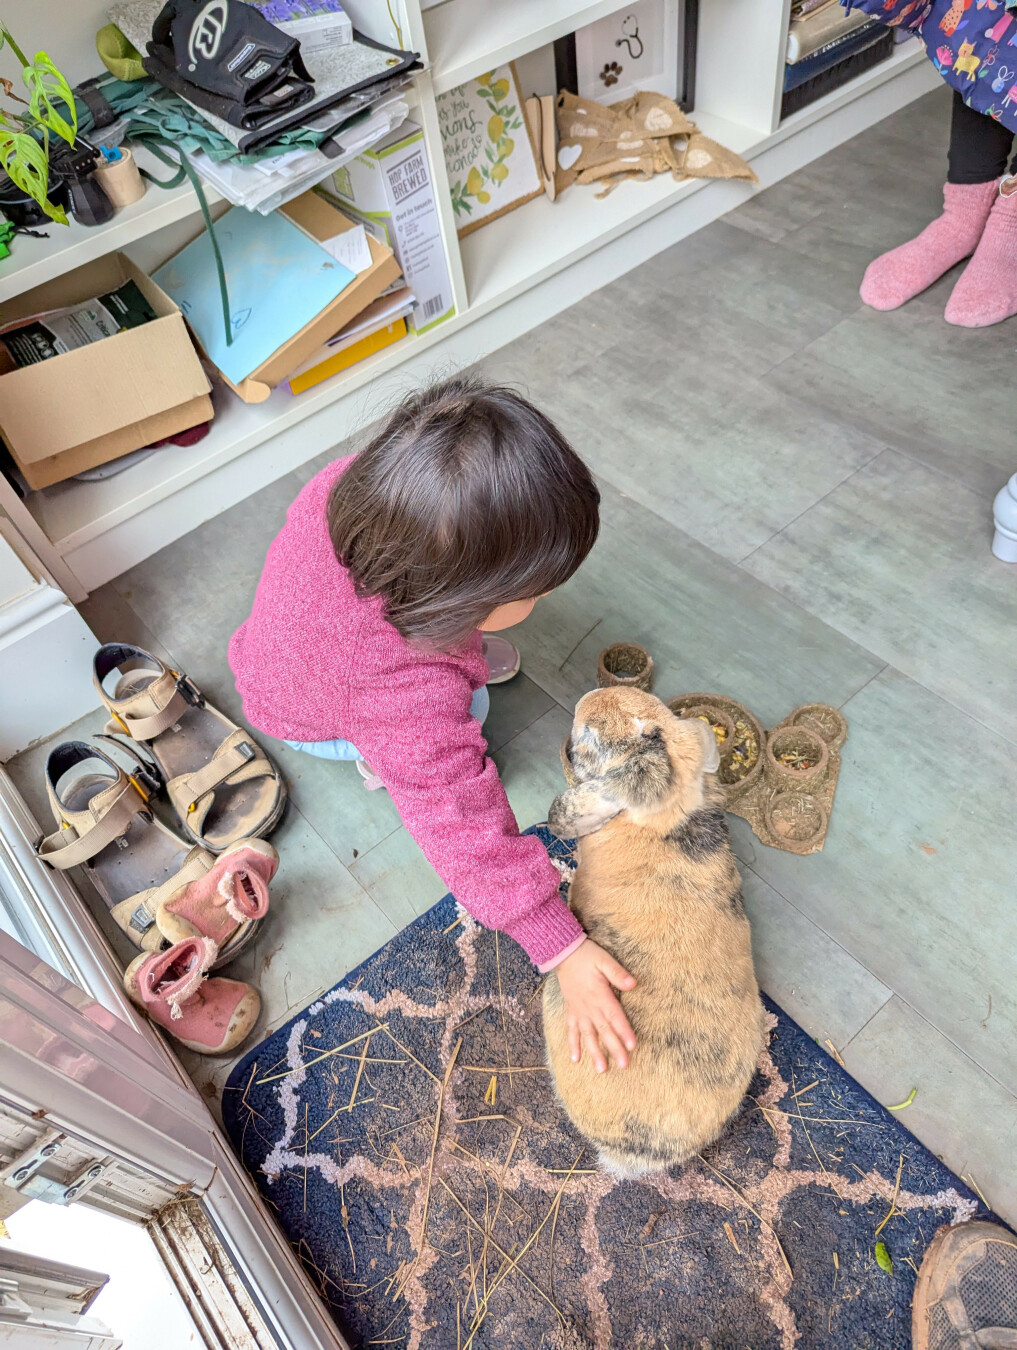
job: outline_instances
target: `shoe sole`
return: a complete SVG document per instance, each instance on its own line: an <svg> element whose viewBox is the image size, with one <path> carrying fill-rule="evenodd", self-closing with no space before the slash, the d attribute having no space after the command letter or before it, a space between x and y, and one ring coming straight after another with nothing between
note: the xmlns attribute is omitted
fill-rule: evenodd
<svg viewBox="0 0 1017 1350"><path fill-rule="evenodd" d="M489 678L486 683L489 685L497 685L505 683L513 679L520 673L521 667L521 656L515 666L510 672L494 677Z"/></svg>
<svg viewBox="0 0 1017 1350"><path fill-rule="evenodd" d="M912 1331L911 1350L929 1350L930 1345L928 1312L931 1305L940 1301L943 1296L943 1289L934 1287L939 1271L938 1256L942 1248L949 1243L957 1243L959 1238L969 1234L975 1241L998 1240L1001 1231L1006 1238L1013 1237L1004 1230L981 1219L964 1224L943 1226L935 1235L925 1253L915 1285L912 1302Z"/></svg>

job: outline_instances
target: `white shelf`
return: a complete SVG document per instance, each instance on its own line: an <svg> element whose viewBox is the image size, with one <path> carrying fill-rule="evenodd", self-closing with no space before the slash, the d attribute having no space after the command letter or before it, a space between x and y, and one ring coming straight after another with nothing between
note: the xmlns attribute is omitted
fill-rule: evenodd
<svg viewBox="0 0 1017 1350"><path fill-rule="evenodd" d="M476 359L738 204L748 194L745 183L710 180L675 181L663 174L648 182L625 183L599 201L594 187L573 187L553 204L540 197L458 242L469 302L455 317L420 338L411 336L298 397L281 387L262 405L247 405L229 394L220 399L209 436L191 448L170 447L102 482L66 482L30 495L26 504L57 553L89 588L111 578L203 520L335 444L378 413L380 400L399 393L404 383ZM692 116L706 134L755 163L765 184L776 180L939 83L919 43L907 43L880 65L785 120L779 127L754 125L750 106L744 120L711 114L706 98ZM423 13L437 88L448 88L617 8L615 0L590 5L561 0L451 0ZM196 196L188 185L168 192L153 187L141 201L98 229L52 227L49 241L16 239L14 256L0 267L0 301L197 213ZM709 0L731 7L758 0Z"/></svg>
<svg viewBox="0 0 1017 1350"><path fill-rule="evenodd" d="M223 388L216 393L216 413L207 436L191 448L169 446L107 479L81 482L69 480L28 496L27 505L59 552L66 556L124 522L336 402L407 359L407 348L419 351L440 336L439 328L419 339L411 335L300 395L290 395L287 385L279 386L263 404L247 404Z"/></svg>
<svg viewBox="0 0 1017 1350"><path fill-rule="evenodd" d="M509 299L695 192L716 180L694 179L677 182L663 173L647 182L622 183L608 197L597 199L597 186L573 186L553 203L543 196L493 221L460 241L471 309L485 309ZM765 140L753 129L696 111L692 116L700 130L726 147L748 158Z"/></svg>
<svg viewBox="0 0 1017 1350"><path fill-rule="evenodd" d="M445 4L426 10L423 15L429 56L436 93L446 92L485 72L547 44L622 7L618 0L524 0L448 0Z"/></svg>
<svg viewBox="0 0 1017 1350"><path fill-rule="evenodd" d="M148 182L146 194L137 202L120 209L110 222L100 226L86 227L71 219L68 227L50 223L37 227L48 232L49 239L38 240L25 236L15 236L9 258L0 262L0 303L10 299L107 253L123 249L137 240L200 211L197 196L187 181L170 191ZM173 171L142 150L138 155L138 163L164 179L172 176ZM210 206L222 200L218 193L206 186L205 193Z"/></svg>

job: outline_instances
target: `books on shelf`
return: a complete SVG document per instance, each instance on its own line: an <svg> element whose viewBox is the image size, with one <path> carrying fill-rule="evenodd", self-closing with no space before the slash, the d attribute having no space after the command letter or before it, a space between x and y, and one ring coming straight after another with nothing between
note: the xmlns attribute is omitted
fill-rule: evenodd
<svg viewBox="0 0 1017 1350"><path fill-rule="evenodd" d="M790 25L787 44L786 57L787 64L795 64L817 52L850 33L872 22L871 17L863 11L845 12L838 3L834 3L812 12L799 19L793 19Z"/></svg>
<svg viewBox="0 0 1017 1350"><path fill-rule="evenodd" d="M830 42L795 63L785 66L784 92L790 91L814 77L831 69L847 58L856 55L888 34L892 41L892 31L876 20L870 19L860 26Z"/></svg>
<svg viewBox="0 0 1017 1350"><path fill-rule="evenodd" d="M790 88L786 86L782 101L781 116L786 118L824 96L848 84L892 55L895 47L894 35L897 30L877 24L871 36L868 29L859 31L865 38L859 43L857 34L849 34L831 61L819 61L813 66L813 56L786 69L786 74L800 73L806 68L805 76Z"/></svg>
<svg viewBox="0 0 1017 1350"><path fill-rule="evenodd" d="M399 340L407 333L407 318L413 311L415 301L412 289L403 285L381 296L314 353L289 377L288 384L291 393L298 394Z"/></svg>

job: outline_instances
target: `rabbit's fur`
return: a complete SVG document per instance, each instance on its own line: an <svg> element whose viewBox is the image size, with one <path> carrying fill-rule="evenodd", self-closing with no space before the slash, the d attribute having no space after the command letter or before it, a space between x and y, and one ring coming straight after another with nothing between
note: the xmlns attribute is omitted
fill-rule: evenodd
<svg viewBox="0 0 1017 1350"><path fill-rule="evenodd" d="M597 1146L602 1166L629 1177L682 1164L717 1138L739 1107L764 1044L764 1016L755 975L738 871L730 848L722 794L713 775L719 762L712 729L702 720L679 720L658 698L635 689L615 687L587 694L578 704L571 736L562 753L571 786L552 803L548 823L555 835L580 838L570 903L588 935L616 958L638 980L635 988L620 997L638 1041L627 1069L598 1074L587 1052L577 1065L570 1059L563 998L553 970L544 986L543 1005L548 1061L561 1102L576 1126Z"/></svg>

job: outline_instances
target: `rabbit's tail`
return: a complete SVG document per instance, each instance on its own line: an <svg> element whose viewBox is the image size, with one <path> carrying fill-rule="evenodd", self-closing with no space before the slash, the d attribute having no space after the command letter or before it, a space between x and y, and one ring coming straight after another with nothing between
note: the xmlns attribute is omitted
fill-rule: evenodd
<svg viewBox="0 0 1017 1350"><path fill-rule="evenodd" d="M598 1148L599 1165L606 1171L621 1180L634 1180L653 1173L663 1172L680 1161L678 1157L665 1160L658 1156L650 1156L600 1144Z"/></svg>

